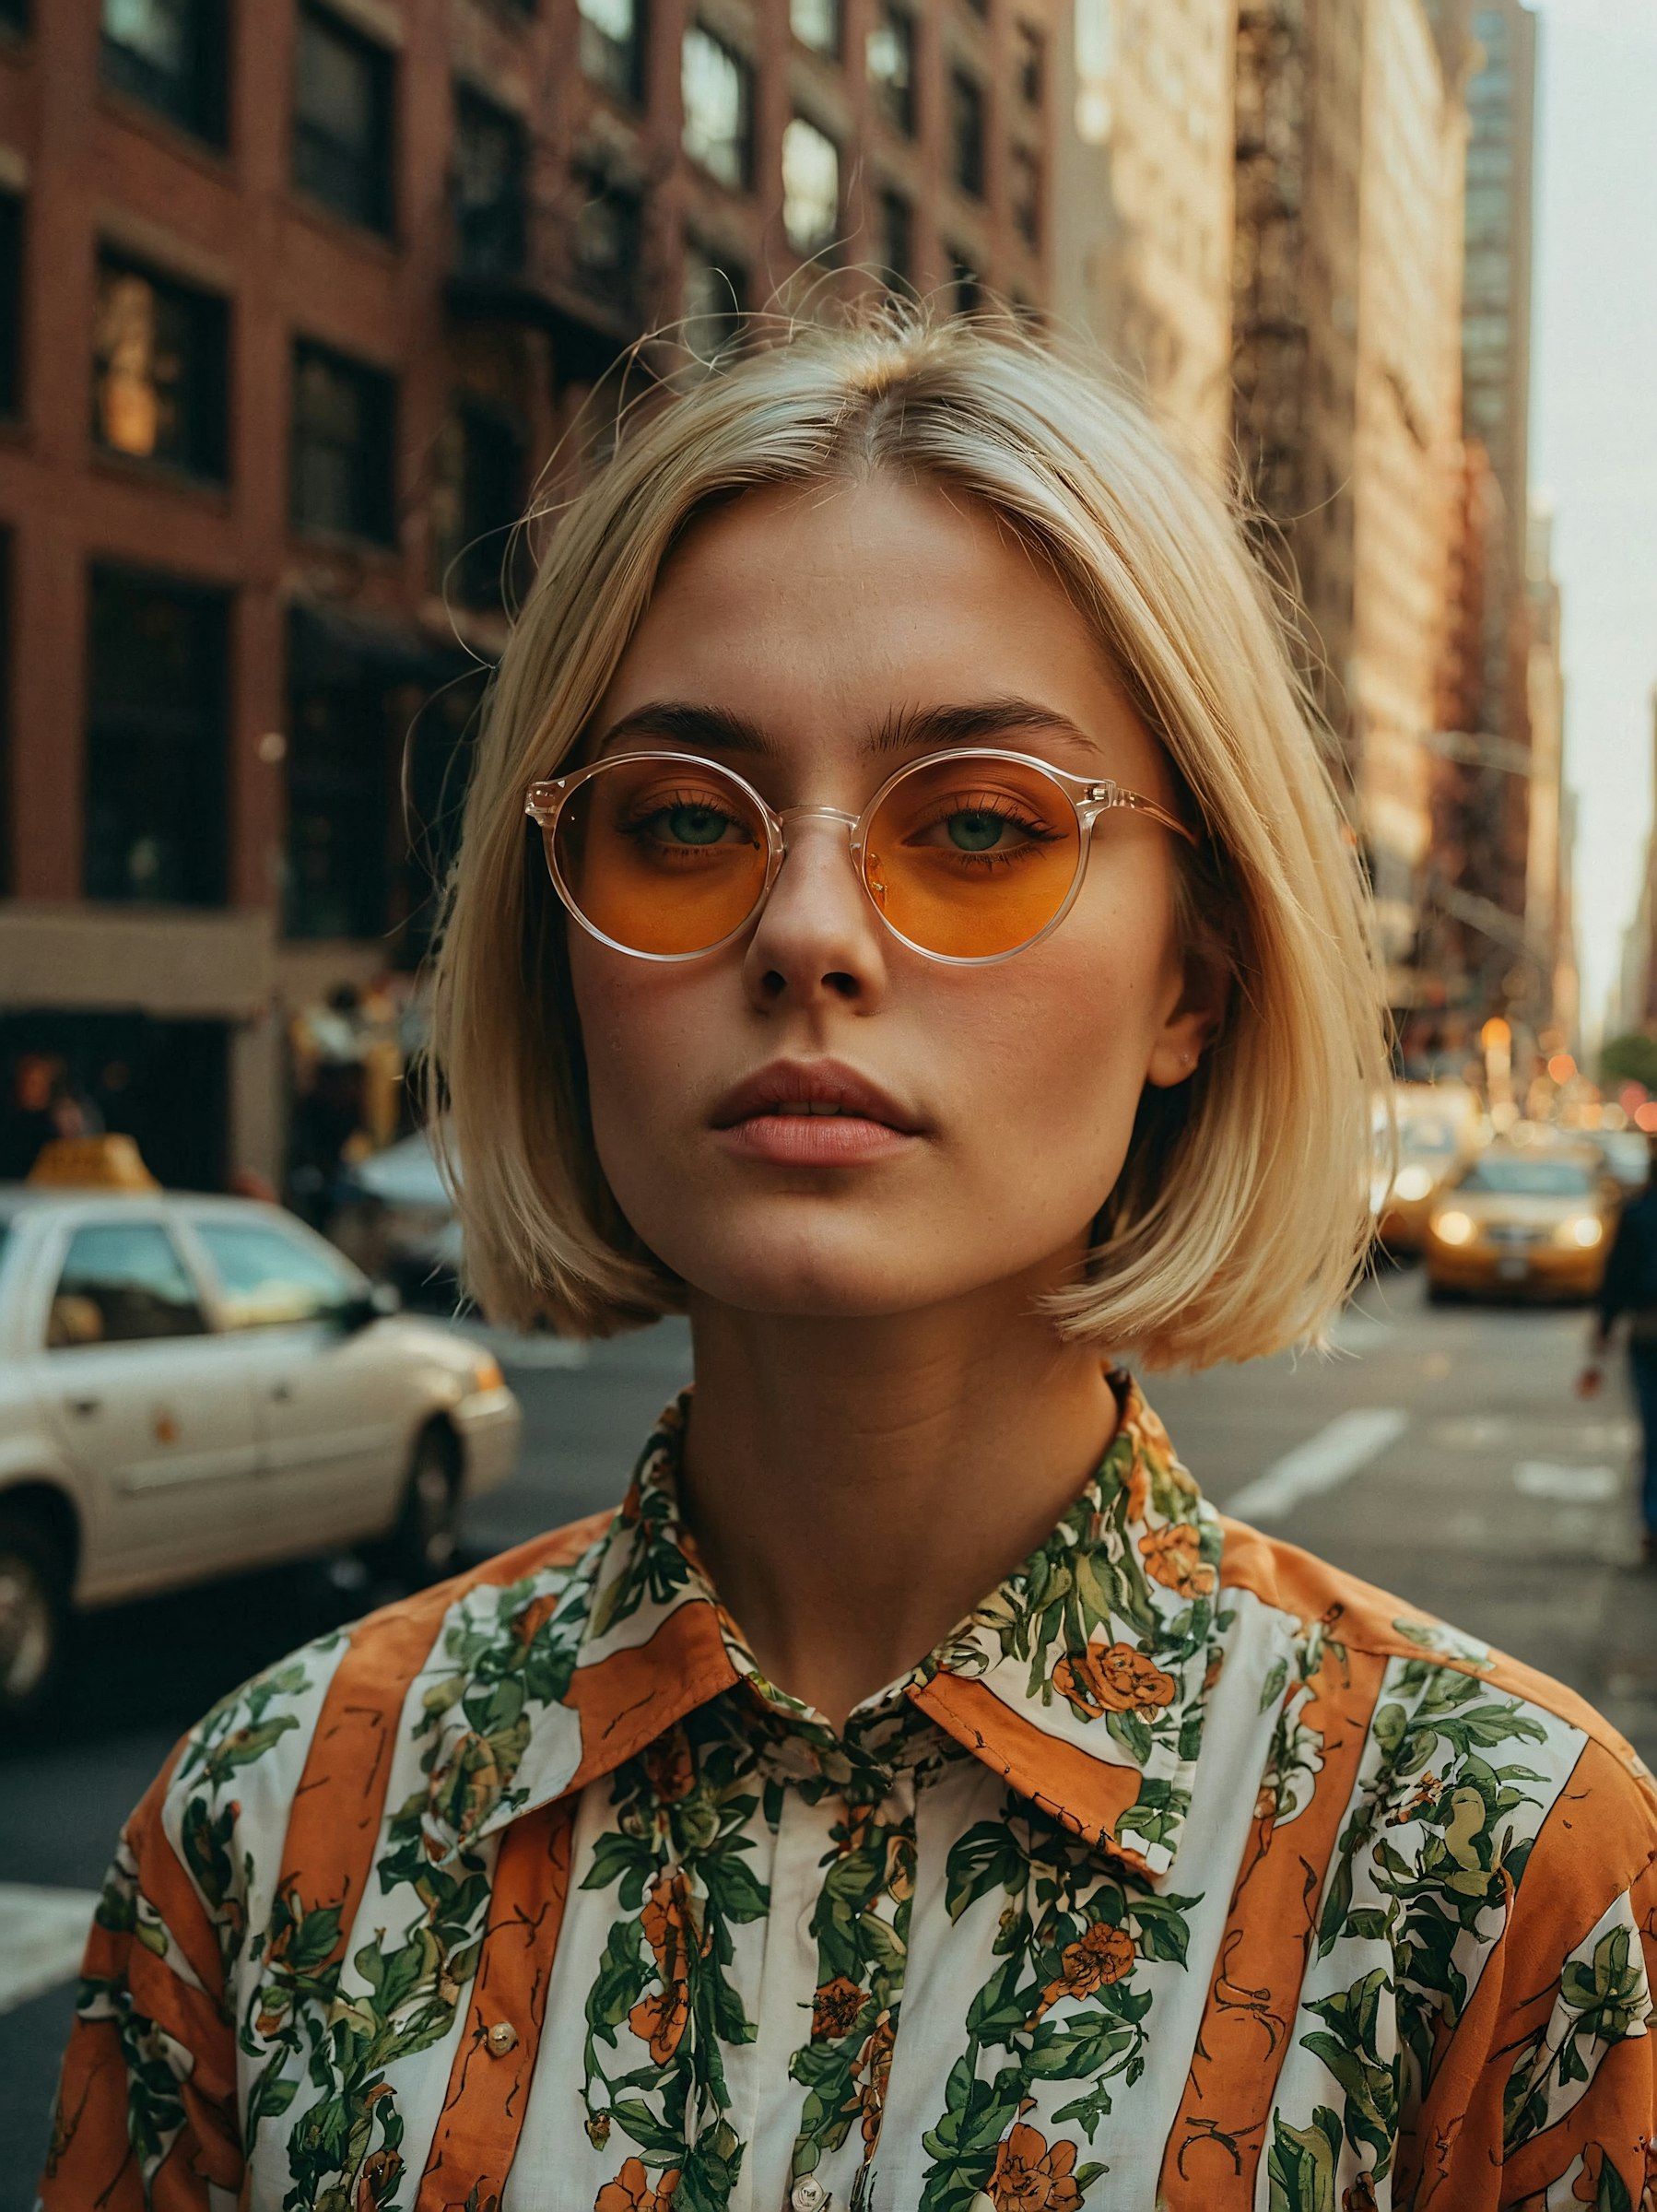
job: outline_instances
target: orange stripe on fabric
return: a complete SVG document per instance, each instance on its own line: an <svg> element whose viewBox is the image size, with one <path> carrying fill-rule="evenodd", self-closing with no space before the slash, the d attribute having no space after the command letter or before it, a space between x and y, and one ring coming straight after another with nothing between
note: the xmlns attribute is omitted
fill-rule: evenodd
<svg viewBox="0 0 1657 2212"><path fill-rule="evenodd" d="M1268 1811L1255 1820L1236 1884L1181 2106L1165 2148L1158 2202L1169 2212L1231 2212L1252 2206L1266 2123L1287 2048L1316 1927L1319 1902L1364 1751L1371 1714L1386 1667L1381 1656L1325 1647L1300 1722L1322 1736L1322 1762L1310 1804L1292 1821L1276 1829Z"/></svg>
<svg viewBox="0 0 1657 2212"><path fill-rule="evenodd" d="M601 1513L499 1555L476 1571L387 1608L358 1624L328 1687L292 1804L282 1854L281 1892L298 1891L302 1910L336 1906L340 1913L339 1934L325 1964L341 1958L350 1936L353 1906L362 1895L370 1875L400 1719L410 1684L426 1663L448 1611L475 1587L503 1587L546 1568L571 1563L605 1530L614 1516Z"/></svg>
<svg viewBox="0 0 1657 2212"><path fill-rule="evenodd" d="M212 1994L205 1995L182 1981L132 1935L93 1924L84 1951L82 1975L102 1981L131 1981L138 2007L192 2053L211 2092L222 2099L234 2090L232 2034L217 2004L223 1976L218 1947L203 1903L171 1850L160 1822L166 1792L189 1737L176 1745L126 1824L125 1836L138 1865L143 1894L162 1910L171 1937ZM144 2212L144 2192L128 2133L127 2072L115 2022L75 2019L65 2048L41 2194L42 2212ZM177 2148L176 2159L194 2160L200 2137L206 2171L233 2187L241 2178L241 2161L232 2144L232 2163L223 2158L227 2119L200 2090L185 2090L188 2127ZM205 2191L181 2197L170 2176L165 2183L176 2206L204 2206ZM157 2194L155 2206L165 2207L168 2196Z"/></svg>
<svg viewBox="0 0 1657 2212"><path fill-rule="evenodd" d="M526 1814L504 1832L495 1870L489 1916L452 2066L448 2089L416 2202L415 2212L459 2212L499 2204L513 2161L533 2080L554 1956L569 1888L575 1802L567 1797Z"/></svg>
<svg viewBox="0 0 1657 2212"><path fill-rule="evenodd" d="M1466 2012L1449 2038L1415 2128L1400 2139L1396 2186L1400 2201L1455 2212L1500 2151L1504 2096L1516 2059L1552 2017L1564 1962L1624 1892L1632 1888L1635 1921L1641 1928L1649 1974L1657 1982L1657 1813L1609 1748L1589 1742L1542 1826L1522 1875L1496 1956L1490 1959ZM1647 2130L1657 2121L1657 2088L1651 2077L1657 2041L1651 2035L1615 2048L1571 2113L1516 2151L1505 2171L1503 2204L1547 2187L1590 2142L1614 2149L1619 2172L1631 2154L1612 2121L1629 2063L1623 2054L1638 2050L1631 2091L1636 2105L1643 2092Z"/></svg>
<svg viewBox="0 0 1657 2212"><path fill-rule="evenodd" d="M1137 1767L1106 1760L1062 1738L1049 1735L1014 1712L991 1692L972 1679L939 1675L911 1693L913 1702L1023 1795L1091 1843L1108 1847L1113 1855L1138 1872L1150 1872L1142 1853L1115 1840L1116 1823L1141 1795L1145 1779Z"/></svg>
<svg viewBox="0 0 1657 2212"><path fill-rule="evenodd" d="M725 1647L713 1607L704 1602L687 1602L668 1614L644 1645L620 1649L590 1665L577 1667L562 1701L581 1718L582 1760L564 1794L577 1794L592 1779L613 1771L688 1712L739 1679Z"/></svg>

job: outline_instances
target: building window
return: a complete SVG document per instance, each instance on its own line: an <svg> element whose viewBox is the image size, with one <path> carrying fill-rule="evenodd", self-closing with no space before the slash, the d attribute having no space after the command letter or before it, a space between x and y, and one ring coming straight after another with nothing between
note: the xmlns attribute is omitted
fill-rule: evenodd
<svg viewBox="0 0 1657 2212"><path fill-rule="evenodd" d="M644 95L644 0L579 0L579 49L581 67L588 78L628 104L641 105Z"/></svg>
<svg viewBox="0 0 1657 2212"><path fill-rule="evenodd" d="M1014 84L1017 96L1024 105L1039 109L1043 102L1045 85L1045 42L1042 33L1033 26L1020 21L1016 27L1014 37Z"/></svg>
<svg viewBox="0 0 1657 2212"><path fill-rule="evenodd" d="M452 196L458 265L463 274L475 276L512 276L522 269L525 253L525 134L520 119L466 88L455 88Z"/></svg>
<svg viewBox="0 0 1657 2212"><path fill-rule="evenodd" d="M981 279L974 262L958 249L952 249L949 255L951 308L953 312L970 315L982 304L983 289Z"/></svg>
<svg viewBox="0 0 1657 2212"><path fill-rule="evenodd" d="M905 9L887 2L878 23L867 34L866 68L879 105L891 125L907 136L914 136L917 126L916 83L916 28L914 19Z"/></svg>
<svg viewBox="0 0 1657 2212"><path fill-rule="evenodd" d="M222 145L225 135L227 71L226 0L101 0L100 70L105 84L157 111L180 126L212 144Z"/></svg>
<svg viewBox="0 0 1657 2212"><path fill-rule="evenodd" d="M838 59L841 52L843 33L841 0L790 0L790 23L793 37L808 48L829 58Z"/></svg>
<svg viewBox="0 0 1657 2212"><path fill-rule="evenodd" d="M299 188L349 220L385 235L392 228L392 157L394 64L391 53L359 35L325 9L305 3L300 12L294 123L294 181Z"/></svg>
<svg viewBox="0 0 1657 2212"><path fill-rule="evenodd" d="M523 514L524 445L515 424L499 409L467 396L458 402L440 435L433 510L434 539L440 591L464 606L493 611L503 606L515 527Z"/></svg>
<svg viewBox="0 0 1657 2212"><path fill-rule="evenodd" d="M343 535L387 545L395 543L394 440L395 386L392 378L322 346L300 340L294 350L293 392L292 518L296 530Z"/></svg>
<svg viewBox="0 0 1657 2212"><path fill-rule="evenodd" d="M878 194L877 209L881 276L894 288L907 288L913 281L913 209L905 194L887 187Z"/></svg>
<svg viewBox="0 0 1657 2212"><path fill-rule="evenodd" d="M1041 237L1041 174L1040 158L1033 148L1016 144L1009 151L1009 194L1011 217L1015 230L1031 253L1039 250Z"/></svg>
<svg viewBox="0 0 1657 2212"><path fill-rule="evenodd" d="M16 194L0 192L0 418L16 417L21 411L22 385L23 200Z"/></svg>
<svg viewBox="0 0 1657 2212"><path fill-rule="evenodd" d="M985 176L985 106L982 88L976 77L958 67L949 74L949 133L951 172L954 183L965 194L975 199L983 197Z"/></svg>
<svg viewBox="0 0 1657 2212"><path fill-rule="evenodd" d="M747 295L746 273L738 263L689 239L685 247L683 278L682 337L685 347L696 360L709 365L740 338Z"/></svg>
<svg viewBox="0 0 1657 2212"><path fill-rule="evenodd" d="M107 252L99 257L95 330L94 438L103 451L167 465L208 480L223 480L226 471L228 315L223 300L169 279Z"/></svg>
<svg viewBox="0 0 1657 2212"><path fill-rule="evenodd" d="M719 182L735 190L746 190L751 181L753 163L753 74L750 63L697 24L685 32L682 53L683 144L686 153Z"/></svg>
<svg viewBox="0 0 1657 2212"><path fill-rule="evenodd" d="M95 567L90 584L85 887L89 899L215 905L226 897L227 603L222 595L130 571Z"/></svg>
<svg viewBox="0 0 1657 2212"><path fill-rule="evenodd" d="M590 297L626 312L631 312L637 300L644 210L640 194L634 186L599 174L577 171L577 184L585 194L576 212L572 239L572 265L577 281Z"/></svg>
<svg viewBox="0 0 1657 2212"><path fill-rule="evenodd" d="M837 144L812 122L796 114L785 127L781 140L784 231L792 250L805 259L820 254L834 244L840 227L840 155Z"/></svg>

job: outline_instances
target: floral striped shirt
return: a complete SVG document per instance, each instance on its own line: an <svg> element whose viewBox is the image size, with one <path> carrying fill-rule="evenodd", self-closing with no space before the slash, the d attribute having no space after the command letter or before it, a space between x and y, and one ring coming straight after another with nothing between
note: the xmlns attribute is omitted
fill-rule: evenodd
<svg viewBox="0 0 1657 2212"><path fill-rule="evenodd" d="M912 1673L856 1710L841 1732L768 1683L708 1583L675 1505L687 1396L663 1416L619 1512L532 1544L308 1648L226 1700L183 1743L123 1832L91 1935L41 2194L53 2212L1369 2212L1373 2206L1656 2212L1657 1795L1633 1751L1568 1691L1207 1506L1125 1374L1119 1434L1051 1539Z"/></svg>

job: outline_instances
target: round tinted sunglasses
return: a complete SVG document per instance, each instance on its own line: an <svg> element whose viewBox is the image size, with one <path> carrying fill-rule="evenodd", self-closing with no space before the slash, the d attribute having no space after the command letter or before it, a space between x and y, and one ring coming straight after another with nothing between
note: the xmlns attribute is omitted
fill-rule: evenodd
<svg viewBox="0 0 1657 2212"><path fill-rule="evenodd" d="M933 959L967 965L999 961L1030 947L1056 926L1076 899L1087 871L1095 825L1117 809L1148 818L1195 846L1194 833L1158 804L1108 779L1074 776L1017 752L966 747L930 755L903 767L884 782L860 816L820 806L773 810L740 776L697 755L654 749L617 754L529 788L524 811L540 828L552 882L571 916L599 941L639 958L676 961L711 953L745 931L758 913L785 861L791 824L815 819L841 824L849 833L851 860L880 919L905 946Z"/></svg>

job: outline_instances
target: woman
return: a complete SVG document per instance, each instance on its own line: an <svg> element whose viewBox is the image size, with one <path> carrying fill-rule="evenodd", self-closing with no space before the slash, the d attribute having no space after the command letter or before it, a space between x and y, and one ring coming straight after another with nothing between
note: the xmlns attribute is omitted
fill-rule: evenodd
<svg viewBox="0 0 1657 2212"><path fill-rule="evenodd" d="M955 328L806 335L719 373L640 423L566 516L502 666L476 772L438 982L436 1041L476 1289L496 1314L597 1335L677 1307L690 1315L696 1382L650 1437L624 1506L381 1613L240 1691L192 1735L130 1824L99 1915L63 2089L45 2205L536 2212L1075 2212L1075 2207L1637 2206L1651 2190L1655 1801L1634 1754L1569 1693L1205 1505L1116 1352L1159 1364L1252 1357L1309 1335L1346 1290L1367 1234L1368 1097L1384 1080L1376 990L1355 862L1266 599L1230 519L1131 412L1038 350Z"/></svg>

